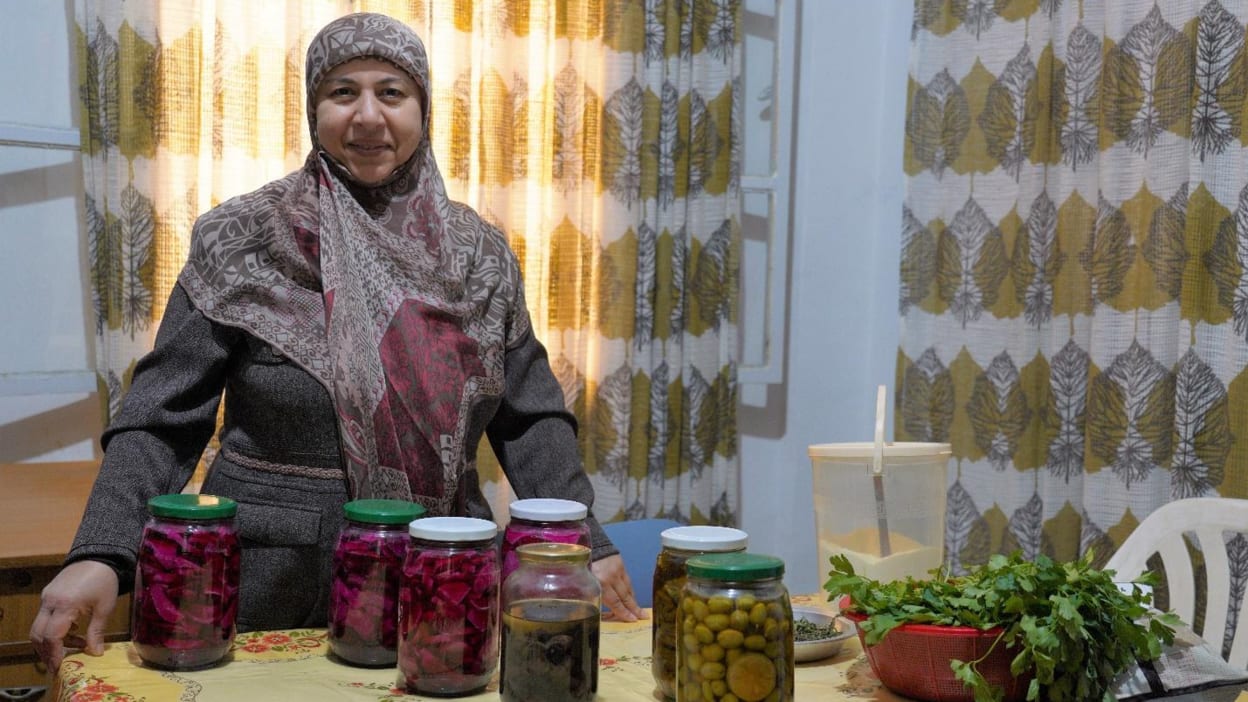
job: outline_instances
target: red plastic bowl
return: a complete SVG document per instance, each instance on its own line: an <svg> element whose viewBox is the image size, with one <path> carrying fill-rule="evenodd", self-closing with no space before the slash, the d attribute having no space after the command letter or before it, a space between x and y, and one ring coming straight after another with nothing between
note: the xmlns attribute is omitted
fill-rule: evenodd
<svg viewBox="0 0 1248 702"><path fill-rule="evenodd" d="M972 627L914 624L904 624L892 630L876 645L868 647L862 627L858 627L859 638L873 672L889 690L908 697L935 702L974 702L974 695L962 682L956 679L950 665L952 659L967 661L977 659L991 648L1001 629L980 630ZM1010 674L1010 662L1017 653L1017 648L1008 648L1002 641L977 668L991 684L1005 689L1005 702L1021 702L1025 699L1032 676L1028 673L1016 678ZM868 618L864 614L842 610L842 615L859 624Z"/></svg>

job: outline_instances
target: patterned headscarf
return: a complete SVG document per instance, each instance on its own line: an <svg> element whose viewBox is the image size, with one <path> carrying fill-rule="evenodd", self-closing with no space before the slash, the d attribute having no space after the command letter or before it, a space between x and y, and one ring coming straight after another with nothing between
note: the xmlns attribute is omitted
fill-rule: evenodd
<svg viewBox="0 0 1248 702"><path fill-rule="evenodd" d="M464 205L449 200L429 142L427 98L422 139L411 159L381 184L369 187L356 182L316 144L315 95L320 82L334 67L357 58L380 58L408 73L428 96L428 64L423 42L405 25L384 15L361 13L339 18L322 29L308 47L306 69L309 125L315 146L302 169L246 195L225 202L196 221L189 260L179 279L196 305L210 319L245 330L266 341L323 382L333 398L351 496L415 499L436 515L462 512L464 496L459 481L474 459L466 436L474 407L481 398L503 393L503 353L526 334L528 325L516 261L501 233Z"/></svg>
<svg viewBox="0 0 1248 702"><path fill-rule="evenodd" d="M423 123L422 134L426 135L420 146L428 149L427 135L429 126L428 93L428 59L423 43L409 27L385 15L370 13L358 13L335 20L321 30L313 39L308 47L305 66L306 108L310 132L314 151L322 148L317 137L316 112L316 93L325 76L336 67L353 59L374 58L383 60L406 72L416 83L421 93Z"/></svg>

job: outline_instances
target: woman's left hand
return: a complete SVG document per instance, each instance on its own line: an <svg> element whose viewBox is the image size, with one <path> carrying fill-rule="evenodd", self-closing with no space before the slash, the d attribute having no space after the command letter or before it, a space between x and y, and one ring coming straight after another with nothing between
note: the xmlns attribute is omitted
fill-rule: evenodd
<svg viewBox="0 0 1248 702"><path fill-rule="evenodd" d="M609 609L602 617L607 620L622 621L634 621L647 618L646 612L637 602L621 556L613 555L591 562L591 570L601 584L603 604Z"/></svg>

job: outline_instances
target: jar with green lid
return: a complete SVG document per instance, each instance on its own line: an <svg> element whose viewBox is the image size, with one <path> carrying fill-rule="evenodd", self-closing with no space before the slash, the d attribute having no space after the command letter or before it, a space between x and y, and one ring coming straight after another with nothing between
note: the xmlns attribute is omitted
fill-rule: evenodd
<svg viewBox="0 0 1248 702"><path fill-rule="evenodd" d="M676 648L679 629L676 614L678 603L686 581L685 563L690 558L702 554L722 552L744 552L749 541L746 532L733 528L701 525L673 527L665 530L660 535L662 548L657 557L653 573L652 652L651 666L658 692L668 699L674 699L676 695Z"/></svg>
<svg viewBox="0 0 1248 702"><path fill-rule="evenodd" d="M238 504L228 498L198 494L167 494L148 500L149 517L142 532L137 559L131 618L131 634L134 649L146 664L169 670L191 670L210 666L220 661L229 650L234 635L239 596L241 548L234 522Z"/></svg>
<svg viewBox="0 0 1248 702"><path fill-rule="evenodd" d="M794 649L793 618L789 595L783 583L784 562L777 557L748 553L721 553L695 556L685 563L688 576L677 610L682 639L677 650L677 702L792 702L794 698Z"/></svg>
<svg viewBox="0 0 1248 702"><path fill-rule="evenodd" d="M589 569L590 549L585 545L564 543L535 543L518 546L518 567L504 582L502 592L502 636L499 692L503 702L588 702L596 696L598 676L601 588L597 579Z"/></svg>
<svg viewBox="0 0 1248 702"><path fill-rule="evenodd" d="M361 499L346 503L343 508L345 519L333 553L328 621L328 641L331 651L344 662L365 666L391 666L397 661L398 596L401 573L409 542L409 523L425 514L424 506L408 501L385 499Z"/></svg>

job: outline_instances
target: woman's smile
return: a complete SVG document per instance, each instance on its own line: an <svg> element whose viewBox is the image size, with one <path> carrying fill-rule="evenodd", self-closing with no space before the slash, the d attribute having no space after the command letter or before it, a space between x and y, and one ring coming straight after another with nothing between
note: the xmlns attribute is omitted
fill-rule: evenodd
<svg viewBox="0 0 1248 702"><path fill-rule="evenodd" d="M364 58L349 61L332 69L318 87L316 98L316 137L320 146L361 184L374 185L381 183L412 157L423 137L423 91L411 76L386 61Z"/></svg>
<svg viewBox="0 0 1248 702"><path fill-rule="evenodd" d="M369 156L377 155L392 149L388 144L384 143L350 142L348 146L351 149L360 152L364 155Z"/></svg>

